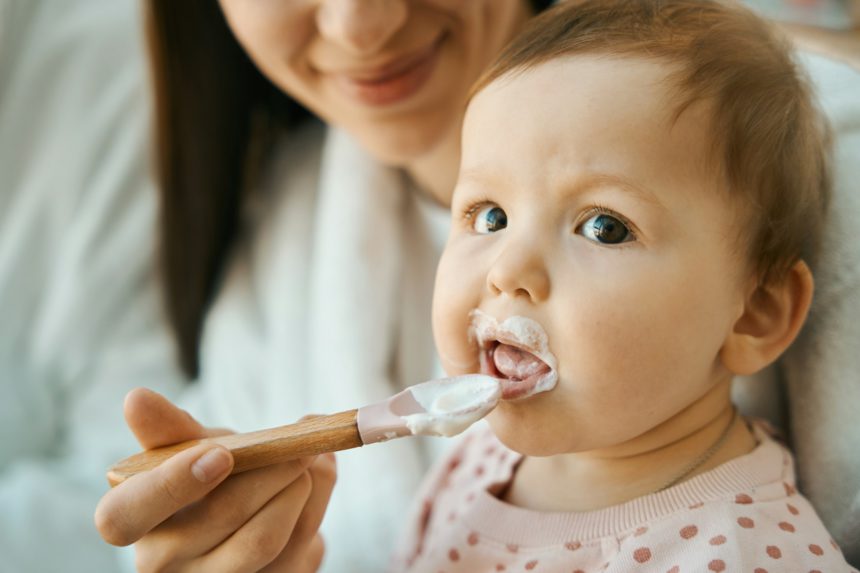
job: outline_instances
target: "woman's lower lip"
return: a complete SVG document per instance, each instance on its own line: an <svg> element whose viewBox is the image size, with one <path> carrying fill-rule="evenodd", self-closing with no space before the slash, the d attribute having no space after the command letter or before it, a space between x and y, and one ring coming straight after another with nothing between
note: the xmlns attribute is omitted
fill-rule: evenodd
<svg viewBox="0 0 860 573"><path fill-rule="evenodd" d="M428 54L407 69L378 81L359 80L345 75L335 76L334 83L345 95L366 105L375 106L388 105L402 101L412 96L424 86L431 76L439 58L442 40L436 42Z"/></svg>

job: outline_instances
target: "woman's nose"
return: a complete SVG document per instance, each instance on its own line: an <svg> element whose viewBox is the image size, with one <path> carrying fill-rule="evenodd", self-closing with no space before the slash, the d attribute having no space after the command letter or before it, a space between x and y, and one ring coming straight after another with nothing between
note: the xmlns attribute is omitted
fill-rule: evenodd
<svg viewBox="0 0 860 573"><path fill-rule="evenodd" d="M539 250L530 246L520 246L503 250L493 264L487 276L487 286L490 292L495 295L503 294L512 298L525 297L532 303L537 303L545 301L549 295L551 286L549 274Z"/></svg>
<svg viewBox="0 0 860 573"><path fill-rule="evenodd" d="M377 53L396 34L407 20L409 0L323 0L317 14L317 25L320 33L323 37L353 53L363 55Z"/></svg>

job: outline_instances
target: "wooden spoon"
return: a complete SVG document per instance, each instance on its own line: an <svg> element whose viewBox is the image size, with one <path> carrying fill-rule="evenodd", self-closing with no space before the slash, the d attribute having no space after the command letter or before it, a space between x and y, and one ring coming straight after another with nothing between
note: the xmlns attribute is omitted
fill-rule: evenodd
<svg viewBox="0 0 860 573"><path fill-rule="evenodd" d="M360 408L329 415L316 417L284 426L252 432L192 440L140 452L116 463L107 472L108 481L112 488L134 475L154 468L177 453L202 443L219 444L228 449L234 457L233 474L308 456L354 448L395 438L413 435L456 435L487 414L496 406L501 394L499 380L481 375L468 375L425 382L411 387L381 402Z"/></svg>

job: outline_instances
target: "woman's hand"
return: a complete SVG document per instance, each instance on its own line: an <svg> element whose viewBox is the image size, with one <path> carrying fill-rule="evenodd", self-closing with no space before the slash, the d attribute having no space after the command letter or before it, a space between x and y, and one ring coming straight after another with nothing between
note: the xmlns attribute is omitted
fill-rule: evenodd
<svg viewBox="0 0 860 573"><path fill-rule="evenodd" d="M135 543L137 568L142 572L157 571L277 571L307 573L317 571L323 555L322 539L317 532L330 497L336 473L332 454L288 462L227 477L234 463L229 451L219 446L201 444L174 456L156 469L133 476L107 493L100 502L95 513L96 526L103 538L111 544L122 546ZM228 433L204 428L183 410L178 409L162 396L139 388L128 394L125 404L126 420L143 448L148 449L192 439Z"/></svg>

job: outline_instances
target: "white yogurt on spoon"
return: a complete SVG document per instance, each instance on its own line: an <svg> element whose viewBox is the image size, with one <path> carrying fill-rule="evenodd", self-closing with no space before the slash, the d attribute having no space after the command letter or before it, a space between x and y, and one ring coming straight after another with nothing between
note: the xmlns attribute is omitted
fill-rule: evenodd
<svg viewBox="0 0 860 573"><path fill-rule="evenodd" d="M411 391L414 398L426 411L404 416L405 423L413 435L445 436L449 437L459 434L478 420L482 418L494 408L501 396L501 388L500 381L489 376L477 374L448 379L436 384L423 384L412 387Z"/></svg>
<svg viewBox="0 0 860 573"><path fill-rule="evenodd" d="M474 374L429 381L413 386L382 402L359 408L357 415L357 426L363 443L368 444L410 435L439 436L449 437L460 433L490 412L498 403L502 395L501 380L480 374Z"/></svg>

